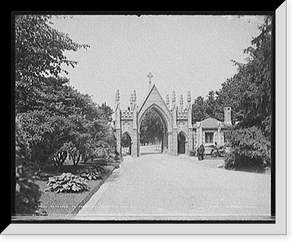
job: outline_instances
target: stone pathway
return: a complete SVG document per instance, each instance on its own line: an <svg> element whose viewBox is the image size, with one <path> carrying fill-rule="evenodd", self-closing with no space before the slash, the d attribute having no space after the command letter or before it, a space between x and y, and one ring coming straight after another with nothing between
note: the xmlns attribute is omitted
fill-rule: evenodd
<svg viewBox="0 0 300 248"><path fill-rule="evenodd" d="M125 157L119 168L115 170L109 178L78 213L76 219L109 220L193 220L245 219L268 219L270 215L270 175L225 170L215 167L221 160L208 160L198 161L193 158L182 156L174 157L163 154L151 154L137 158Z"/></svg>

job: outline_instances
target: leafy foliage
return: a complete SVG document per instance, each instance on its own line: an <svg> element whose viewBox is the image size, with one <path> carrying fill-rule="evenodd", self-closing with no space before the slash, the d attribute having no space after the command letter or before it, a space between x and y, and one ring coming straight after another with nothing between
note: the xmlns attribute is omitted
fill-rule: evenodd
<svg viewBox="0 0 300 248"><path fill-rule="evenodd" d="M233 168L250 167L259 167L264 168L270 166L271 160L271 143L266 138L263 134L261 130L256 127L249 127L251 128L239 129L232 132L231 141L231 145L232 149L226 154L225 161L226 168L235 167Z"/></svg>
<svg viewBox="0 0 300 248"><path fill-rule="evenodd" d="M241 122L241 126L246 127L257 125L262 131L266 137L270 138L271 132L272 98L271 100L272 94L271 92L272 88L271 80L272 60L272 20L270 16L265 18L265 23L259 27L261 34L252 40L253 47L251 47L245 50L250 56L249 63L240 67L240 73L245 81L247 79L247 87L243 94L241 105L241 109L244 114L244 118Z"/></svg>
<svg viewBox="0 0 300 248"><path fill-rule="evenodd" d="M59 169L66 158L67 148L65 144L67 142L68 138L69 131L71 130L72 124L69 119L62 116L51 115L48 111L29 111L25 113L22 113L17 116L17 120L19 132L24 137L26 137L26 140L30 154L29 158L33 164L38 164L42 170L43 165L47 164L50 160Z"/></svg>
<svg viewBox="0 0 300 248"><path fill-rule="evenodd" d="M88 180L95 180L102 179L105 172L103 168L98 166L99 167L87 168L85 169L80 172L80 177L84 178Z"/></svg>
<svg viewBox="0 0 300 248"><path fill-rule="evenodd" d="M18 120L18 118L16 118L15 139L15 158L16 166L23 165L29 165L31 161L31 152L30 145L28 141L26 133L23 131Z"/></svg>
<svg viewBox="0 0 300 248"><path fill-rule="evenodd" d="M68 35L57 30L51 27L51 16L35 15L22 15L16 16L15 23L15 55L16 59L15 63L16 69L16 88L17 112L24 112L28 110L36 99L36 95L45 92L43 86L48 86L51 82L51 77L58 78L61 72L67 72L61 68L62 64L71 65L73 68L77 63L74 61L68 60L64 54L64 51L75 51L82 47L87 49L88 45L83 45L73 42Z"/></svg>
<svg viewBox="0 0 300 248"><path fill-rule="evenodd" d="M208 94L206 99L205 99L201 96L197 97L192 107L192 120L194 123L205 119L210 117L215 118L219 120L223 120L224 116L223 115L223 111L224 107L226 107L231 106L220 102L219 92L217 91L210 91Z"/></svg>
<svg viewBox="0 0 300 248"><path fill-rule="evenodd" d="M129 147L131 144L131 139L129 135L125 132L122 136L121 141L122 148L123 147Z"/></svg>
<svg viewBox="0 0 300 248"><path fill-rule="evenodd" d="M251 46L243 51L249 55L245 63L240 63L233 61L238 70L235 75L224 82L220 90L214 92L210 91L206 99L198 97L193 105L193 121L200 121L210 116L223 121L223 111L224 107L232 107L232 123L236 124L231 143L231 152L226 155L227 167L235 166L239 167L243 164L251 166L255 164L263 166L270 166L271 149L270 144L271 140L272 118L272 55L272 16L266 16L263 24L259 26L260 34L256 37L252 39Z"/></svg>
<svg viewBox="0 0 300 248"><path fill-rule="evenodd" d="M95 157L98 158L101 164L107 164L109 162L113 162L115 159L115 153L114 153L112 148L106 143L103 142L101 146L98 146L95 150Z"/></svg>
<svg viewBox="0 0 300 248"><path fill-rule="evenodd" d="M68 150L67 151L69 156L69 159L73 160L72 161L74 166L78 165L81 155L80 151L76 146L76 145L71 142L73 141L71 141L66 145L68 146Z"/></svg>
<svg viewBox="0 0 300 248"><path fill-rule="evenodd" d="M107 103L102 103L98 108L101 114L101 116L103 116L106 120L111 121L112 121L112 116L113 112L112 108L107 105L105 104Z"/></svg>
<svg viewBox="0 0 300 248"><path fill-rule="evenodd" d="M161 118L158 113L154 110L150 109L145 115L141 124L140 131L141 129L141 137L140 139L141 143L152 143L156 140L154 139L162 140L164 132L164 127Z"/></svg>
<svg viewBox="0 0 300 248"><path fill-rule="evenodd" d="M108 124L111 119L112 109L105 104L99 105L93 102L91 96L79 92L70 85L69 80L61 75L68 72L61 66L65 65L74 67L78 62L67 59L64 51L76 51L81 48L88 48L88 45L74 43L67 34L54 29L51 22L51 16L35 15L20 15L15 18L15 87L16 93L15 98L16 120L16 167L22 166L28 170L32 171L32 175L40 173L46 165L52 162L59 172L68 155L76 166L79 162L80 158L85 162L96 157L98 148L112 151L115 144L115 140ZM16 207L24 207L24 209L16 209L16 213L35 213L39 195L32 178L25 176L18 181L17 192ZM82 180L68 175L64 180L70 179L74 183L74 191L77 192L86 189ZM63 183L58 180L66 190L73 190ZM59 191L65 190L49 183ZM28 203L28 208L22 205L24 201Z"/></svg>
<svg viewBox="0 0 300 248"><path fill-rule="evenodd" d="M205 115L206 103L204 100L205 99L201 96L198 96L195 100L195 101L192 106L192 118L193 122L196 122L204 120L204 119L208 117Z"/></svg>
<svg viewBox="0 0 300 248"><path fill-rule="evenodd" d="M240 121L235 130L231 142L231 146L234 150L234 166L237 168L243 166L250 166L271 167L271 139L272 117L272 82L271 78L272 60L272 17L266 16L264 24L259 27L261 34L252 40L252 46L244 50L250 55L247 64L239 65L239 70L236 76L239 80L238 93L240 94L239 101L238 110L240 117Z"/></svg>
<svg viewBox="0 0 300 248"><path fill-rule="evenodd" d="M50 157L50 158L53 163L53 164L57 169L59 171L66 159L68 154L68 147L69 149L68 143L66 143L56 151Z"/></svg>
<svg viewBox="0 0 300 248"><path fill-rule="evenodd" d="M38 185L34 183L32 172L28 167L25 167L21 165L20 165L16 167L16 173L15 200L14 213L17 215L34 215L38 214L41 192Z"/></svg>
<svg viewBox="0 0 300 248"><path fill-rule="evenodd" d="M85 191L89 190L89 188L87 184L85 179L79 176L71 174L72 173L64 173L60 175L52 177L49 178L47 183L48 189L47 187L46 191L51 191L57 193L68 193L72 192L76 193Z"/></svg>
<svg viewBox="0 0 300 248"><path fill-rule="evenodd" d="M256 126L260 128L266 137L270 138L271 129L272 103L272 82L271 78L272 66L272 16L266 16L264 24L259 26L260 34L251 41L251 46L243 51L249 55L245 63L232 62L237 66L238 71L234 76L226 80L222 85L221 89L217 91L210 91L206 99L202 97L198 97L193 105L193 121L200 121L210 116L223 121L223 111L224 107L231 107L233 111L232 116L233 122L238 121L241 128Z"/></svg>

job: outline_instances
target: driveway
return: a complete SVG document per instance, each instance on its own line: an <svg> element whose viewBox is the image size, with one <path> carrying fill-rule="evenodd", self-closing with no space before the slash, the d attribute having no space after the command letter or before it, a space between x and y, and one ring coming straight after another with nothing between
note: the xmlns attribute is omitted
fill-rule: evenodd
<svg viewBox="0 0 300 248"><path fill-rule="evenodd" d="M115 170L111 176L82 208L77 215L76 219L109 220L202 220L268 219L270 215L270 175L233 171L215 167L221 160L208 160L198 161L193 157L180 156L174 157L163 154L149 154L137 158L125 157L119 168Z"/></svg>

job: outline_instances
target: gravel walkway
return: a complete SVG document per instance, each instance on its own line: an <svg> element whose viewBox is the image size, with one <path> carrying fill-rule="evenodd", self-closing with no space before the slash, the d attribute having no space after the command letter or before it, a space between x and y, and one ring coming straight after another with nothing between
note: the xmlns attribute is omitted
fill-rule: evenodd
<svg viewBox="0 0 300 248"><path fill-rule="evenodd" d="M270 175L235 171L231 171L215 167L221 160L208 160L198 161L194 158L183 156L174 157L163 154L151 154L137 158L125 157L119 168L115 170L109 178L79 212L76 217L77 219L118 220L225 220L269 219L270 214Z"/></svg>

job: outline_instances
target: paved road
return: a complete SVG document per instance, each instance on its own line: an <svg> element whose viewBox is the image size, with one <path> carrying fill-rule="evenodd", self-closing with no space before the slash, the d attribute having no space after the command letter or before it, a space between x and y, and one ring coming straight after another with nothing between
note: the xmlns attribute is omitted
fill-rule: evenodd
<svg viewBox="0 0 300 248"><path fill-rule="evenodd" d="M107 220L140 219L156 219L163 220L182 219L186 220L225 219L266 219L270 214L270 175L231 171L215 167L221 160L210 160L198 161L194 158L183 156L174 157L164 154L151 154L137 158L125 157L119 169L116 169L110 177L79 212L75 218L82 219L103 219Z"/></svg>

